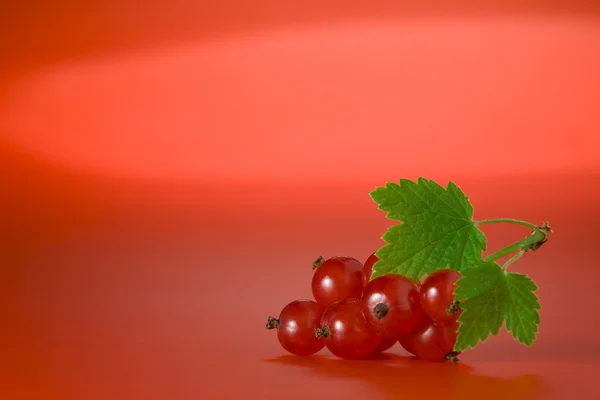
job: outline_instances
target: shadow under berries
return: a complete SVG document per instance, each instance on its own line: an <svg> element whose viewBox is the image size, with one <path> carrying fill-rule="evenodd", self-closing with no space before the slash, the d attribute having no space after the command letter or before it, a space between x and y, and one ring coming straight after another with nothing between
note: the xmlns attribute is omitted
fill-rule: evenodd
<svg viewBox="0 0 600 400"><path fill-rule="evenodd" d="M299 357L287 355L265 360L270 363L276 363L291 367L310 369L312 373L324 378L344 379L358 380L371 385L378 392L376 397L415 399L438 398L443 393L443 400L494 399L527 400L535 398L541 390L541 382L536 375L525 375L510 379L478 375L474 374L473 368L465 364L439 363L426 362L413 357L406 357L384 352L367 360L356 360L352 361L323 356Z"/></svg>

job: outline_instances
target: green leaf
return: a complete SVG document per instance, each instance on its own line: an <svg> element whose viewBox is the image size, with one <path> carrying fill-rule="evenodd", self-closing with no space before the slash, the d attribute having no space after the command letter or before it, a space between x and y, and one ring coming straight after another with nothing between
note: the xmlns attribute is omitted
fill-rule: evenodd
<svg viewBox="0 0 600 400"><path fill-rule="evenodd" d="M481 263L477 266L468 268L461 272L463 276L456 283L455 295L463 311L458 319L459 325L455 351L464 351L470 347L474 347L481 341L485 341L490 334L497 335L504 321L506 305L509 297L507 282L504 271L498 264L491 262L489 263Z"/></svg>
<svg viewBox="0 0 600 400"><path fill-rule="evenodd" d="M508 273L506 276L508 287L508 296L505 312L506 327L513 337L521 343L526 345L531 346L536 337L540 320L539 313L540 305L537 297L534 292L538 289L533 281L524 274Z"/></svg>
<svg viewBox="0 0 600 400"><path fill-rule="evenodd" d="M378 250L376 254L380 260L374 266L373 278L388 273L398 273L416 280L420 279L425 275L447 267L459 271L481 260L481 256L486 247L486 238L473 221L473 208L468 199L457 185L451 182L444 188L433 181L420 178L416 183L409 180L401 179L399 184L388 183L370 193L371 197L378 204L379 209L387 212L387 217L402 223L389 228L382 238L387 244Z"/></svg>
<svg viewBox="0 0 600 400"><path fill-rule="evenodd" d="M497 335L504 321L508 330L512 333L513 337L523 344L531 345L535 339L540 319L538 312L540 305L534 292L537 288L531 279L522 274L506 273L496 262L481 262L477 266L462 270L462 277L456 283L455 295L463 311L458 320L459 324L457 341L455 347L455 351L463 351L484 341L491 335Z"/></svg>

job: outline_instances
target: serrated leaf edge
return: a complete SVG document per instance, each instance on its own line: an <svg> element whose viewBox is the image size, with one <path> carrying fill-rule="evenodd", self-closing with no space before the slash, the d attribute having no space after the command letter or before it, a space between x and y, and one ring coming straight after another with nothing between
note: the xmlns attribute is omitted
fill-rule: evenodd
<svg viewBox="0 0 600 400"><path fill-rule="evenodd" d="M485 342L491 336L497 336L502 328L505 328L514 340L521 344L531 347L536 340L539 332L539 322L535 324L535 329L531 343L525 342L518 338L512 330L509 330L506 324L506 318L507 308L505 303L502 313L502 317L503 319L499 329L494 333L490 328L490 332L483 338L479 338L475 344L469 344L463 347L455 346L454 351L464 351L472 349ZM539 310L542 308L538 297L535 293L538 288L534 281L528 276L524 274L513 273L509 273L503 270L506 285L507 297L511 297L508 287L508 280L506 277L509 275L521 275L527 278L534 287L531 292L536 298L536 304L535 311L539 318ZM457 335L456 344L458 344L460 335L461 334L460 329L463 323L461 320L462 314L458 319L459 326L457 329ZM464 279L464 276L456 281L456 286L454 292L455 293L459 286L459 282ZM472 266L471 268L478 268L478 266ZM482 263L486 263L483 260Z"/></svg>

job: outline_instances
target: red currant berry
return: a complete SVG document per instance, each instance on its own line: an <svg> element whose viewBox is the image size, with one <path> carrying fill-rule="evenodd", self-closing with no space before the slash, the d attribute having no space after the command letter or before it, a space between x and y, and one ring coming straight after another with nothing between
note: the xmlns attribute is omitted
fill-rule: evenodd
<svg viewBox="0 0 600 400"><path fill-rule="evenodd" d="M373 252L368 258L365 262L364 264L363 271L363 277L364 287L366 287L370 281L373 273L373 267L375 263L380 259Z"/></svg>
<svg viewBox="0 0 600 400"><path fill-rule="evenodd" d="M420 305L418 289L411 279L398 274L388 274L376 278L369 283L365 289L361 301L363 313L372 330L384 337L398 338L402 335L407 333L415 327L422 313Z"/></svg>
<svg viewBox="0 0 600 400"><path fill-rule="evenodd" d="M411 340L409 340L409 335L411 335L410 331L408 334L401 336L398 340L398 341L404 350L405 350L409 353L415 356L417 356L416 352Z"/></svg>
<svg viewBox="0 0 600 400"><path fill-rule="evenodd" d="M334 303L349 298L360 299L364 287L363 284L362 272L363 266L358 260L348 257L333 257L327 260L321 257L312 265L316 270L312 279L312 290L315 300L324 307L328 307Z"/></svg>
<svg viewBox="0 0 600 400"><path fill-rule="evenodd" d="M423 326L430 323L431 321L429 317L426 314L422 313L421 316L415 326L411 331L404 335L402 335L398 341L405 350L411 354L416 356L415 350L412 346L412 341L407 340L407 336L411 335L415 331L419 330Z"/></svg>
<svg viewBox="0 0 600 400"><path fill-rule="evenodd" d="M301 356L307 356L315 353L322 349L325 344L323 340L318 339L315 335L315 329L319 327L324 310L324 308L316 302L308 300L296 300L285 306L281 312L279 318L268 317L268 321L266 325L266 329L277 329L277 336L280 343L284 349L293 354Z"/></svg>
<svg viewBox="0 0 600 400"><path fill-rule="evenodd" d="M425 314L435 322L441 324L451 324L457 321L461 311L459 305L455 300L454 291L456 287L455 282L462 276L456 271L448 269L443 269L435 272L426 277L422 282L420 286L420 294L422 307Z"/></svg>
<svg viewBox="0 0 600 400"><path fill-rule="evenodd" d="M397 340L393 338L382 337L379 343L373 352L372 355L378 354L384 352L388 350L396 344Z"/></svg>
<svg viewBox="0 0 600 400"><path fill-rule="evenodd" d="M330 351L338 357L346 359L364 359L371 355L380 343L381 337L370 330L362 313L360 300L349 298L335 303L326 309L321 320L322 327L315 330L316 337L321 338L325 338L325 344Z"/></svg>
<svg viewBox="0 0 600 400"><path fill-rule="evenodd" d="M461 353L453 351L457 336L458 323L456 322L450 325L443 325L437 324L428 318L421 318L416 328L399 339L399 341L403 348L409 352L424 360L434 362L441 362L447 360L451 360L456 363L458 360L456 356Z"/></svg>

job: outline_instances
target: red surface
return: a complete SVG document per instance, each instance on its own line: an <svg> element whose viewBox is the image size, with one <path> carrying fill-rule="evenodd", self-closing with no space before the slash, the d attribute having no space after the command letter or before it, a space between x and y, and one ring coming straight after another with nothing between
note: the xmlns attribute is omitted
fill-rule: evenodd
<svg viewBox="0 0 600 400"><path fill-rule="evenodd" d="M43 6L3 5L2 43L9 61L0 63L0 218L0 310L1 314L0 391L1 399L248 399L280 396L292 399L381 399L407 397L459 399L562 399L598 397L600 328L596 239L599 200L600 33L597 6L581 2L547 2L544 15L534 11L542 2L461 3L451 9L429 1L425 7L387 2L378 7L352 0L343 9L335 2L306 2L306 9L286 2L270 2L261 8L249 2L226 5L182 1L154 2L140 8L109 2L83 2L49 10ZM264 329L265 320L294 298L310 298L311 263L317 255L348 255L364 260L378 245L388 222L368 197L368 191L388 180L421 175L444 182L452 178L472 198L477 218L512 217L538 222L548 220L556 231L541 251L525 255L512 269L529 273L539 286L542 321L538 340L531 349L517 344L506 332L461 357L461 365L431 364L408 359L396 345L384 360L351 362L332 359L327 351L312 359L286 356L273 333ZM486 227L491 250L529 233L519 227Z"/></svg>

